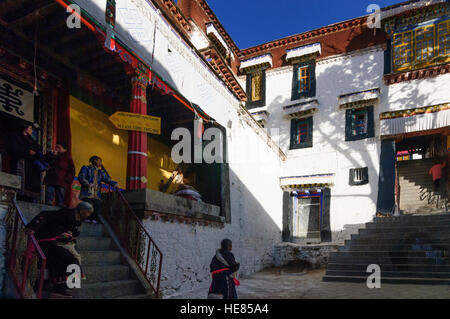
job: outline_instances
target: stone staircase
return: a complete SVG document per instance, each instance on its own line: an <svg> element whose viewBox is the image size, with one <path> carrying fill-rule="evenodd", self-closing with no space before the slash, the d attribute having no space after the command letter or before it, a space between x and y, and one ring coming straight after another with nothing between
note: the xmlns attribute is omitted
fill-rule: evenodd
<svg viewBox="0 0 450 319"><path fill-rule="evenodd" d="M70 292L74 298L81 299L110 299L114 298L123 299L147 299L154 298L154 295L146 291L141 283L134 274L131 268L125 261L120 252L115 245L112 239L107 233L104 226L100 224L91 224L83 223L80 236L77 239L77 250L81 254L82 262L82 267L86 275L86 280L82 280L80 289L71 289Z"/></svg>
<svg viewBox="0 0 450 319"><path fill-rule="evenodd" d="M447 203L446 196L435 192L431 177L428 173L430 168L434 165L433 159L423 159L421 160L404 161L398 162L398 168L400 192L400 209L406 213L429 213L445 209Z"/></svg>
<svg viewBox="0 0 450 319"><path fill-rule="evenodd" d="M322 280L326 281L357 282L366 282L370 273L366 272L369 264L378 264L381 269L381 283L413 284L450 285L450 214L437 214L420 216L410 215L386 218L375 218L373 222L367 223L365 229L360 229L358 234L352 236L339 251L330 253L328 261L327 271Z"/></svg>

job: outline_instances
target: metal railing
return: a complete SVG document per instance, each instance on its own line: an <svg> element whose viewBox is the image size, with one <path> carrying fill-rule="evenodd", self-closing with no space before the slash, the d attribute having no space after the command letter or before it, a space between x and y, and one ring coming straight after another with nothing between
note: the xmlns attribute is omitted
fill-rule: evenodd
<svg viewBox="0 0 450 319"><path fill-rule="evenodd" d="M156 295L159 296L161 274L163 255L140 220L137 216L124 196L118 189L105 194L103 214L118 238L123 247L127 250L144 276Z"/></svg>
<svg viewBox="0 0 450 319"><path fill-rule="evenodd" d="M7 262L7 266L17 291L22 298L39 299L42 297L42 292L44 280L46 264L46 258L34 235L26 234L25 230L26 220L23 214L18 206L17 201L13 198L10 202L6 216L7 234L7 253L6 257Z"/></svg>

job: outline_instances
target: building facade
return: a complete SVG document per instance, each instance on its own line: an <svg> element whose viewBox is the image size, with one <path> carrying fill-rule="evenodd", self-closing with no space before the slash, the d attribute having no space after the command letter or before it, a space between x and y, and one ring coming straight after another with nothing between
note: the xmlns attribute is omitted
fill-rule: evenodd
<svg viewBox="0 0 450 319"><path fill-rule="evenodd" d="M448 62L449 6L445 1L410 1L381 10L381 28L369 28L368 17L360 17L246 49L239 49L206 2L202 0L72 0L29 1L0 3L0 71L1 171L20 175L8 151L8 136L24 123L37 123L34 136L45 154L59 141L67 142L78 172L93 154L101 157L108 172L119 184L128 200L163 255L161 286L165 296L181 294L210 281L209 263L222 238L232 238L234 252L241 264L240 276L248 275L273 264L274 246L283 241L310 243L342 241L347 226L369 222L378 213L390 213L397 210L412 211L405 204L413 197L421 200L423 193L431 199L434 195L423 180L425 191L408 188L408 165L417 164L426 172L430 160L443 158L448 144L449 66ZM204 134L210 127L222 131L219 144L227 160L222 163L193 162L188 165L189 179L202 196L202 203L172 195L174 184L164 193L160 187L178 166L173 160L172 151L179 138L172 133L178 128L204 139L201 150L206 149L208 137ZM116 111L161 118L160 134L118 128L110 118ZM29 190L22 177L21 197L27 200L41 201L44 188ZM68 188L71 206L77 202L79 183L75 180Z"/></svg>

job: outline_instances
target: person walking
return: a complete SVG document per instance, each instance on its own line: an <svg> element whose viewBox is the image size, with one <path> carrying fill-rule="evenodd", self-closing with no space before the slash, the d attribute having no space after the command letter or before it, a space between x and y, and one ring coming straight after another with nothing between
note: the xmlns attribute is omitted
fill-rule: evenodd
<svg viewBox="0 0 450 319"><path fill-rule="evenodd" d="M101 158L97 156L93 156L89 159L90 165L82 167L78 175L78 180L81 185L80 200L88 202L92 204L94 208L94 212L90 218L85 221L88 222L97 223L98 214L100 213L102 208L101 195L101 187L103 183L115 187L113 188L118 188L118 183L112 180L111 180L110 176L106 173L103 167Z"/></svg>
<svg viewBox="0 0 450 319"><path fill-rule="evenodd" d="M44 185L46 185L46 196L45 201L47 205L52 205L56 195L56 206L65 207L65 190L69 188L73 181L75 174L75 170L74 163L70 155L67 151L67 145L62 142L57 142L55 149L45 155L44 159L49 163L50 167L48 170L44 179Z"/></svg>
<svg viewBox="0 0 450 319"><path fill-rule="evenodd" d="M443 170L446 166L446 162L444 161L435 160L435 164L430 168L429 173L432 177L433 182L435 191L439 191L441 187L441 181L443 174Z"/></svg>
<svg viewBox="0 0 450 319"><path fill-rule="evenodd" d="M240 267L240 263L236 262L235 258L232 252L232 241L229 239L224 239L221 243L221 248L216 251L216 253L212 259L210 266L212 281L208 294L208 299L238 299L236 287L240 285L239 281L235 278Z"/></svg>

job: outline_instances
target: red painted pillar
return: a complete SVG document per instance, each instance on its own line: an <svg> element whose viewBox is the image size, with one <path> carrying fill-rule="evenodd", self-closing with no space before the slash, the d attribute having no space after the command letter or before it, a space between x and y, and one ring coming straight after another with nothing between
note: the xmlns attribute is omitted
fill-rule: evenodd
<svg viewBox="0 0 450 319"><path fill-rule="evenodd" d="M127 184L126 186L127 190L145 189L147 186L147 133L134 131L129 131L128 144L127 171ZM135 70L132 79L132 92L130 106L130 112L134 113L147 115L147 109L146 90L148 83L148 75L139 70Z"/></svg>

